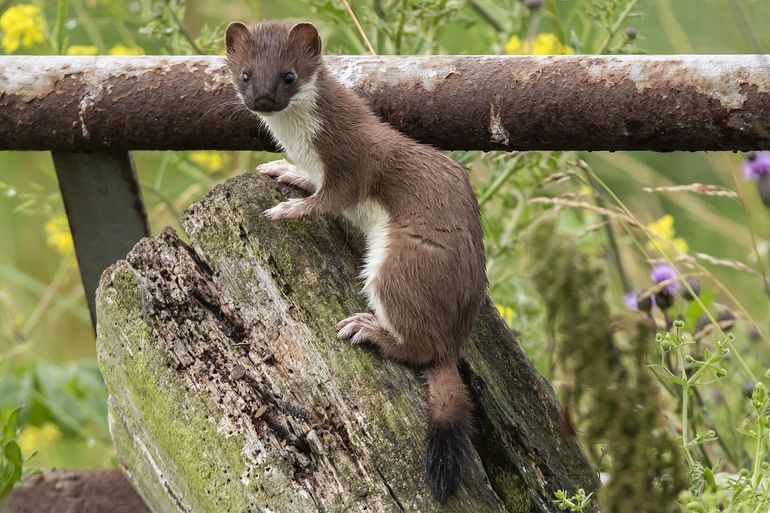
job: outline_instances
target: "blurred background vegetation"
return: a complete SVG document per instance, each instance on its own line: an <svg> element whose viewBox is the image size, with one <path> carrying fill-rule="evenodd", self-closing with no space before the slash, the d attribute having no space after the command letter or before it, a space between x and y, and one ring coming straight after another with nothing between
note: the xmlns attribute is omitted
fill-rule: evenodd
<svg viewBox="0 0 770 513"><path fill-rule="evenodd" d="M717 490L713 475L733 476L764 459L764 445L740 435L766 414L748 399L767 370L770 346L765 275L770 247L770 218L753 181L740 172L746 155L724 153L576 153L572 152L454 153L468 168L483 210L491 293L503 317L516 330L535 365L550 380L565 406L565 421L582 439L598 470L620 473L607 430L596 429L597 407L610 396L613 383L578 383L576 365L594 365L606 347L590 335L610 331L610 318L573 320L594 323L569 354L553 348L564 341L559 302L532 281L531 269L522 264L536 251L564 251L545 244L523 244L544 218L556 224L554 238L570 237L588 269L599 262L602 272L580 287L559 297L577 304L591 296L615 316L642 299L672 284L648 276L653 265L663 263L678 270L673 282L684 291L684 277L697 278L701 301L676 300L666 313L651 311L658 326L609 345L620 357L606 364L638 369L663 359L662 367L687 363L692 370L730 336L731 355L711 380L689 383L699 387L696 403L681 405L690 385L672 379L662 370L633 380L660 395L646 419L681 449L683 429L715 431L692 447L699 457L674 453L686 465L691 493ZM1 152L0 165L0 421L21 405L18 444L34 466L103 467L116 465L106 422L106 395L95 360L94 338L50 154L33 152ZM430 54L765 53L770 47L770 1L762 0L351 0L352 7L377 53ZM0 1L0 54L222 54L221 35L227 21L284 18L311 20L319 26L328 53L355 54L368 52L341 0L169 0L165 1L45 0ZM179 229L178 214L220 182L275 157L263 152L134 152L153 234L168 224ZM685 323L683 331L694 335L710 318L722 323L677 354L661 338L678 317ZM661 489L672 484L680 471L668 461L649 482ZM679 501L693 508L708 501L687 496ZM575 350L589 355L577 364L568 362ZM659 190L674 185L686 186L684 191ZM697 182L717 186L704 192Z"/></svg>

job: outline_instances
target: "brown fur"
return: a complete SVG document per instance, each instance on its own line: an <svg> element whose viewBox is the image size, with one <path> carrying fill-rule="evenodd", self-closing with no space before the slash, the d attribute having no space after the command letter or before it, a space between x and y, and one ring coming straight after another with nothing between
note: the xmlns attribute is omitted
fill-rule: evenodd
<svg viewBox="0 0 770 513"><path fill-rule="evenodd" d="M228 28L228 59L237 88L239 74L248 67L256 78L252 87L240 85L246 106L259 95L274 94L278 104L287 104L312 76L318 91L315 110L321 125L311 142L323 166L323 180L319 188L306 187L313 195L292 203L290 210L271 215L275 220L322 214L339 215L369 200L383 208L389 217L387 255L371 285L370 293L378 299L382 311L354 315L338 324L339 334L356 342L368 341L375 344L386 355L407 364L427 369L430 392L430 422L469 431L472 403L457 371L457 363L470 333L486 290L485 259L479 209L464 168L433 148L415 142L378 119L363 100L331 77L319 55L308 51L318 34L303 27L301 36L292 37L292 24L270 22L248 27ZM294 68L299 78L295 87L282 88L272 85L277 77ZM278 172L265 173L293 183L309 185L294 172ZM456 490L456 484L451 483L434 492L442 501Z"/></svg>

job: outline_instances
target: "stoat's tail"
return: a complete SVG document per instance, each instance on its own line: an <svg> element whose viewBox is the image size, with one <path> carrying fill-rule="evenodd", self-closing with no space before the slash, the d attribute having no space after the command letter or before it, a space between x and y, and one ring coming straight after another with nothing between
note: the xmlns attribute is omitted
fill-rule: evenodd
<svg viewBox="0 0 770 513"><path fill-rule="evenodd" d="M427 436L427 450L426 467L428 484L435 498L442 502L455 494L463 478L471 453L470 435L472 430L472 402L467 390L463 383L455 363L448 363L429 369L427 375L430 396L429 401L429 411L430 415Z"/></svg>

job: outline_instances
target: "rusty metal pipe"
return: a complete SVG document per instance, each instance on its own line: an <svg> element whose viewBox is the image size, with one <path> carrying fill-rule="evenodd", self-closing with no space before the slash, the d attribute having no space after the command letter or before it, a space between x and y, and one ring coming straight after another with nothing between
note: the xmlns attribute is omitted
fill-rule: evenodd
<svg viewBox="0 0 770 513"><path fill-rule="evenodd" d="M518 150L543 149L606 150L747 150L770 149L770 55L702 56L538 56L326 57L333 75L363 96L383 119L416 139L447 150ZM95 150L270 149L269 140L256 119L235 100L222 57L24 57L0 57L0 150Z"/></svg>

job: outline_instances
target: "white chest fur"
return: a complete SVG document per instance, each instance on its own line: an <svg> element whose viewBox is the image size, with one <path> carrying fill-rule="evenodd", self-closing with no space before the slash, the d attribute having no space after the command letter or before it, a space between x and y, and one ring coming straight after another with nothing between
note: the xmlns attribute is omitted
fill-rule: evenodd
<svg viewBox="0 0 770 513"><path fill-rule="evenodd" d="M296 93L288 106L280 112L260 114L261 120L270 131L275 139L292 160L297 167L307 173L312 183L319 188L323 180L323 166L320 158L313 145L313 139L320 129L321 123L316 111L317 88L314 79Z"/></svg>

